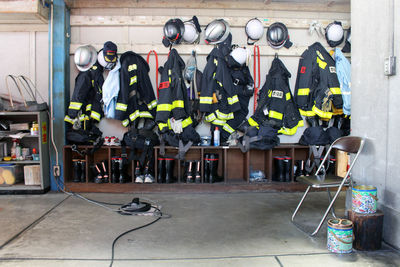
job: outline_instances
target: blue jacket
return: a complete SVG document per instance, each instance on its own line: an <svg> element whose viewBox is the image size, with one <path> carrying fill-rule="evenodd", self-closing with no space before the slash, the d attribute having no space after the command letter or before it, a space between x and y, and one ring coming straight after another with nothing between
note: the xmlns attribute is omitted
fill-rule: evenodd
<svg viewBox="0 0 400 267"><path fill-rule="evenodd" d="M335 50L335 54L336 70L338 78L340 85L341 92L343 100L343 112L346 116L351 114L351 65L348 60L347 60L343 54L340 49L336 48Z"/></svg>

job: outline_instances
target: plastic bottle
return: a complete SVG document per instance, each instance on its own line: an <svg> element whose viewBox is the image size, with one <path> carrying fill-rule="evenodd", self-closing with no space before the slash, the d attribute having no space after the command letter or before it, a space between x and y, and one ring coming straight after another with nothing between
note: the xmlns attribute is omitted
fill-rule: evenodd
<svg viewBox="0 0 400 267"><path fill-rule="evenodd" d="M17 142L15 152L15 156L17 160L21 160L22 154L22 149L19 143L20 142Z"/></svg>
<svg viewBox="0 0 400 267"><path fill-rule="evenodd" d="M16 158L16 153L17 141L15 138L13 141L13 146L11 148L11 157L14 161Z"/></svg>
<svg viewBox="0 0 400 267"><path fill-rule="evenodd" d="M214 146L220 146L220 132L218 127L216 127L214 131Z"/></svg>

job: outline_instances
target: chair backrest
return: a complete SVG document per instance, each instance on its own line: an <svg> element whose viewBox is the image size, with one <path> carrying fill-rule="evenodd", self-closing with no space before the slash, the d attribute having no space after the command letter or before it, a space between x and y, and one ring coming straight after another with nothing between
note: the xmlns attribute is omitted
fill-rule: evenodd
<svg viewBox="0 0 400 267"><path fill-rule="evenodd" d="M346 136L344 137L339 138L332 143L332 148L335 148L345 152L352 153L357 153L361 150L363 146L365 141L363 138L355 136Z"/></svg>

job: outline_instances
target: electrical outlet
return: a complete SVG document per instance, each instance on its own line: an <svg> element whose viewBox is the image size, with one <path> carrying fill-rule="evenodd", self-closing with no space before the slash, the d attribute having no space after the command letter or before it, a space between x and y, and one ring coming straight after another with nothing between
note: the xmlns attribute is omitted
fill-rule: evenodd
<svg viewBox="0 0 400 267"><path fill-rule="evenodd" d="M390 56L386 58L385 57L384 64L384 74L387 76L391 76L396 74L396 57L394 56Z"/></svg>
<svg viewBox="0 0 400 267"><path fill-rule="evenodd" d="M53 176L58 177L60 177L60 167L59 165L55 165L54 167L53 165Z"/></svg>

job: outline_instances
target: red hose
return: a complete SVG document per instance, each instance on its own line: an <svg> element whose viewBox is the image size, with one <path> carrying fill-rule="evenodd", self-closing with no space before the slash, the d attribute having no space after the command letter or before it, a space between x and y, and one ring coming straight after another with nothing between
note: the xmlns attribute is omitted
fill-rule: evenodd
<svg viewBox="0 0 400 267"><path fill-rule="evenodd" d="M253 63L254 87L254 105L253 112L255 112L257 105L258 89L259 91L260 85L260 50L258 45L254 45L254 58ZM257 71L258 69L258 81L257 79ZM257 64L257 68L256 67Z"/></svg>

